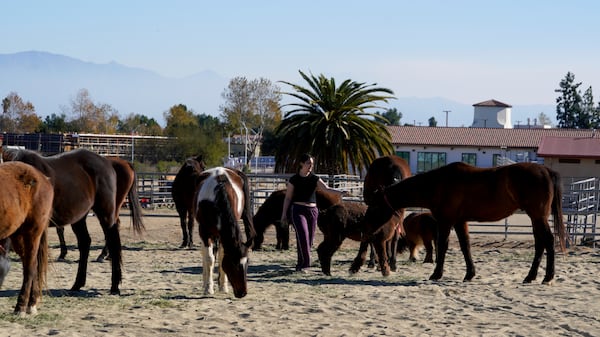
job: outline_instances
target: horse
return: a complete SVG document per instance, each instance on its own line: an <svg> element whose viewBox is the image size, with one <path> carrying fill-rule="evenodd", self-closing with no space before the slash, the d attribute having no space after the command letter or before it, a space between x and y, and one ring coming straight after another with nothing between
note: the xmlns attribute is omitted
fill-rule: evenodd
<svg viewBox="0 0 600 337"><path fill-rule="evenodd" d="M454 227L466 265L466 273L463 281L471 281L476 274L471 254L467 221L498 221L511 215L518 209L523 210L531 219L535 245L535 253L531 267L523 282L530 283L536 279L542 256L546 250L546 272L542 284L551 284L555 273L555 257L554 236L548 222L551 213L554 221L554 231L558 238L561 251L565 253L565 229L562 212L562 187L559 174L551 169L537 163L519 163L491 168L478 168L465 163L455 162L427 172L408 178L377 192L368 208L365 221L386 226L393 214L399 209L407 207L427 207L438 222L438 238L436 250L436 265L430 280L439 280L443 275L443 269L450 231Z"/></svg>
<svg viewBox="0 0 600 337"><path fill-rule="evenodd" d="M258 209L253 218L253 222L256 232L256 237L254 241L254 250L260 250L264 241L264 234L267 228L272 224L275 226L277 242L276 247L277 250L289 250L289 226L283 226L280 221L286 189L273 191ZM337 195L317 190L316 194L317 200L317 206L319 210L324 210L335 204L340 203L342 199Z"/></svg>
<svg viewBox="0 0 600 337"><path fill-rule="evenodd" d="M193 229L194 225L193 204L194 195L198 184L199 175L206 169L202 155L187 158L177 174L173 182L171 191L176 210L179 216L183 239L180 248L186 247L193 248Z"/></svg>
<svg viewBox="0 0 600 337"><path fill-rule="evenodd" d="M322 272L326 275L331 276L331 262L333 254L337 251L345 239L349 238L356 241L362 241L365 228L364 219L367 207L363 202L355 201L343 201L330 207L319 211L318 226L324 236L323 240L317 248L317 250Z"/></svg>
<svg viewBox="0 0 600 337"><path fill-rule="evenodd" d="M132 222L142 223L142 211L137 190L137 176L133 164L121 158L110 156L105 158L110 160L117 175L117 192L116 196L117 204L117 209L121 208L125 201L126 196L129 200L129 206L131 210L131 216L136 218ZM64 227L58 226L56 228L57 235L59 239L60 254L57 260L64 261L68 252L64 235ZM100 254L96 259L97 262L102 262L109 257L108 249L105 244ZM120 223L120 218L116 218L116 221Z"/></svg>
<svg viewBox="0 0 600 337"><path fill-rule="evenodd" d="M375 225L369 222L365 224L365 234L359 248L358 254L351 266L350 273L356 273L365 262L368 244L371 243L377 254L377 258L382 275L386 276L390 274L390 270L396 271L396 253L397 243L399 236L402 231L402 221L404 217L404 208L398 208L388 219L387 226ZM406 161L398 156L390 155L377 158L370 164L364 179L363 190L363 200L368 205L372 204L378 191L395 184L411 176L410 167ZM376 261L371 253L371 261Z"/></svg>
<svg viewBox="0 0 600 337"><path fill-rule="evenodd" d="M231 282L235 297L241 298L247 295L247 277L248 255L252 245L255 234L252 222L249 187L247 177L243 172L223 167L215 167L202 172L199 178L199 185L194 200L194 210L195 218L199 225L199 232L203 245L202 249L203 261L203 285L205 294L214 294L213 272L215 260L213 245L218 239L219 243L218 255L219 259L219 291L228 292L227 279ZM246 242L242 242L241 232L238 221L241 217L247 233Z"/></svg>
<svg viewBox="0 0 600 337"><path fill-rule="evenodd" d="M12 243L12 249L20 256L23 267L23 280L14 311L17 315L35 314L42 295L42 290L45 286L48 256L47 229L52 209L52 202L54 194L52 185L46 176L33 167L24 163L15 162L0 164L0 179L3 185L2 193L0 195L0 212L2 216L0 220L0 287L2 284L5 276L8 272L10 264L8 253Z"/></svg>
<svg viewBox="0 0 600 337"><path fill-rule="evenodd" d="M433 247L437 239L437 221L430 212L419 213L413 212L408 215L403 221L404 234L400 236L398 241L397 250L398 253L402 253L408 249L409 253L409 261L416 262L419 249L424 246L426 253L424 263L433 263Z"/></svg>
<svg viewBox="0 0 600 337"><path fill-rule="evenodd" d="M106 244L111 260L111 268L112 272L110 293L116 295L120 294L119 285L122 278L122 250L119 229L119 211L127 193L130 198L131 206L140 201L135 196L136 191L135 184L121 185L122 181L130 181L131 178L121 179L123 173L114 167L121 167L126 170L125 166L118 165L119 160L109 159L84 149L79 149L48 157L43 157L33 151L12 149L3 151L3 159L28 163L50 178L54 191L53 210L50 223L58 227L63 227L70 224L76 236L80 254L76 279L70 290L79 291L86 284L87 265L91 240L86 224L86 218L90 210L94 212L104 232ZM131 215L134 231L139 234L143 231L144 226L141 220L141 207L131 207Z"/></svg>

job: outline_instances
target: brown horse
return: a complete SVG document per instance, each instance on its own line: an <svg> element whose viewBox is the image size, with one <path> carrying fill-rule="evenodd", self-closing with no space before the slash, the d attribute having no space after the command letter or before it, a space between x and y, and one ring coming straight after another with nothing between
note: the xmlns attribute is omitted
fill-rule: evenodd
<svg viewBox="0 0 600 337"><path fill-rule="evenodd" d="M137 177L132 163L118 157L105 157L110 160L117 177L117 192L116 197L118 210L123 206L126 196L129 200L130 213L134 223L142 223L142 211L137 191ZM57 260L65 260L67 253L68 252L64 235L64 227L57 225L56 230L59 239L60 247L60 254ZM102 262L109 257L108 249L105 244L100 254L96 259L97 262ZM118 216L116 220L120 225L120 219Z"/></svg>
<svg viewBox="0 0 600 337"><path fill-rule="evenodd" d="M0 211L2 215L0 221L0 287L9 268L8 252L12 242L12 249L20 256L23 267L23 280L14 312L20 315L27 313L35 314L41 297L41 292L45 284L48 256L47 229L52 208L53 188L48 178L32 166L22 163L6 163L0 165L0 177L3 187L0 196Z"/></svg>
<svg viewBox="0 0 600 337"><path fill-rule="evenodd" d="M172 195L176 210L179 216L183 239L180 248L189 247L193 247L193 229L194 225L193 204L194 197L199 181L199 176L205 169L204 158L200 155L196 157L189 157L181 167L174 180L172 186Z"/></svg>
<svg viewBox="0 0 600 337"><path fill-rule="evenodd" d="M364 220L367 207L364 203L356 201L342 201L341 203L333 205L325 210L320 210L318 225L324 237L322 243L317 247L317 251L322 271L325 275L331 275L331 262L333 254L337 251L345 239L349 238L356 241L362 241L364 237L365 225Z"/></svg>
<svg viewBox="0 0 600 337"><path fill-rule="evenodd" d="M437 222L430 212L421 213L413 212L406 217L403 222L404 233L399 238L397 252L401 253L408 249L409 253L409 261L416 262L419 249L424 246L426 253L424 263L433 263L433 247L437 239Z"/></svg>
<svg viewBox="0 0 600 337"><path fill-rule="evenodd" d="M215 260L213 245L217 239L219 243L219 289L223 292L228 292L227 279L231 282L235 297L240 298L247 294L247 273L248 253L255 235L251 216L249 187L246 175L240 171L222 167L217 167L205 171L201 174L197 193L194 200L195 210L195 216L199 226L200 237L203 243L202 251L203 259L203 282L205 294L214 294L213 272ZM238 222L239 218L243 220L247 235L247 241L243 244L241 232Z"/></svg>
<svg viewBox="0 0 600 337"><path fill-rule="evenodd" d="M353 263L350 269L350 273L356 273L365 262L368 244L371 243L375 249L380 266L380 270L384 276L388 276L391 270L396 270L396 254L397 242L402 229L402 221L404 217L404 208L399 208L394 211L388 220L388 226L382 226L371 222L365 223L365 235L360 245L358 254ZM375 196L377 192L387 187L398 183L411 176L410 168L407 162L403 159L394 155L380 157L374 160L369 167L364 181L363 194L363 199L367 205L371 205L375 200ZM375 260L372 255L371 261Z"/></svg>
<svg viewBox="0 0 600 337"><path fill-rule="evenodd" d="M289 250L289 226L282 226L280 221L286 190L273 191L258 209L253 218L253 222L256 232L256 237L254 241L254 250L260 250L264 241L264 234L267 228L272 224L275 226L277 243L276 244L276 249L281 250ZM333 205L341 202L341 198L337 195L316 190L317 206L320 211L324 210Z"/></svg>
<svg viewBox="0 0 600 337"><path fill-rule="evenodd" d="M518 209L522 209L531 219L535 243L535 254L530 270L523 283L529 283L536 279L538 270L544 250L546 251L546 273L542 283L551 283L555 273L555 258L554 237L548 221L551 212L553 216L554 232L559 238L561 251L565 251L565 230L562 213L562 188L559 174L545 166L533 163L520 163L488 169L474 167L464 163L457 162L415 176L401 181L375 194L374 199L367 211L366 222L387 226L392 215L399 209L407 207L428 207L438 223L438 237L436 253L436 267L429 279L438 280L443 276L443 269L450 231L454 227L466 265L466 274L463 281L470 281L475 275L475 269L471 255L467 221L497 221L511 215Z"/></svg>
<svg viewBox="0 0 600 337"><path fill-rule="evenodd" d="M128 189L131 203L139 202L138 198L133 197L131 193L136 192L136 188L131 188L131 184L119 187L121 172L115 170L116 160L111 160L84 149L80 149L49 157L43 157L33 151L23 150L4 150L2 159L25 162L37 168L44 174L49 177L54 189L53 213L50 222L59 228L71 224L76 237L80 254L77 276L71 290L75 291L81 289L86 284L87 265L91 240L86 224L87 215L92 210L100 223L104 232L106 244L111 260L112 275L110 294L120 294L119 285L122 278L122 269L121 243L119 231L119 211ZM136 233L141 233L143 229L140 213L135 213L142 208L132 207L131 215L133 224L133 228Z"/></svg>

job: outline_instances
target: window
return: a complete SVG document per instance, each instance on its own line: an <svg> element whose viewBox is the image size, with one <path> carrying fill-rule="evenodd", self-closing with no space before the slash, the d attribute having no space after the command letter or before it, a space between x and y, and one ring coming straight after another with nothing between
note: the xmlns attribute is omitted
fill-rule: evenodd
<svg viewBox="0 0 600 337"><path fill-rule="evenodd" d="M580 159L570 158L559 158L559 163L577 164L581 163L580 162Z"/></svg>
<svg viewBox="0 0 600 337"><path fill-rule="evenodd" d="M501 156L500 154L493 154L492 163L492 165L493 167L500 166Z"/></svg>
<svg viewBox="0 0 600 337"><path fill-rule="evenodd" d="M417 173L422 173L442 166L446 165L446 153L442 152L419 152L417 155Z"/></svg>
<svg viewBox="0 0 600 337"><path fill-rule="evenodd" d="M475 166L476 166L477 162L477 157L476 153L462 153L462 162Z"/></svg>
<svg viewBox="0 0 600 337"><path fill-rule="evenodd" d="M398 151L397 150L396 155L405 160L406 160L407 163L410 164L410 152L406 151Z"/></svg>

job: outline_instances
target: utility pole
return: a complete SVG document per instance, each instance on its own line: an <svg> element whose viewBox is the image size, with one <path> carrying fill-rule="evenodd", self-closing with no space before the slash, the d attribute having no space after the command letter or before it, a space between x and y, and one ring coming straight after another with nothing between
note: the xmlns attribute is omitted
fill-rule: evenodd
<svg viewBox="0 0 600 337"><path fill-rule="evenodd" d="M444 113L445 111L446 117L446 122L445 124L447 124L444 126L448 127L448 113L452 111L450 110L443 110Z"/></svg>

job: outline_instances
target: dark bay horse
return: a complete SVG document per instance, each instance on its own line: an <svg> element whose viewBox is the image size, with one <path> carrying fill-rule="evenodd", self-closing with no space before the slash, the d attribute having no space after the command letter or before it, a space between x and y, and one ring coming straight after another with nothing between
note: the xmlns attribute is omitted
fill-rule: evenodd
<svg viewBox="0 0 600 337"><path fill-rule="evenodd" d="M219 291L228 292L228 278L231 283L235 297L241 298L247 295L247 276L248 256L255 234L252 222L250 199L248 180L245 174L240 171L222 167L217 167L205 171L201 174L197 193L194 200L195 210L195 217L199 225L200 237L203 243L202 251L203 259L203 282L205 294L214 294L213 272L215 260L213 250L213 244L219 240ZM239 218L243 220L247 235L247 241L243 244L241 232L238 222Z"/></svg>
<svg viewBox="0 0 600 337"><path fill-rule="evenodd" d="M535 280L544 250L546 251L546 273L542 283L550 284L555 274L555 256L554 237L548 221L551 212L553 216L554 232L558 235L561 251L565 251L565 229L562 213L562 187L558 173L542 165L531 163L520 163L492 168L478 168L464 163L456 162L403 180L376 193L367 211L366 221L386 227L393 214L399 209L407 207L428 207L438 223L438 238L436 250L436 267L429 279L438 281L443 275L443 269L450 231L454 227L466 265L466 274L463 281L470 281L475 275L475 269L471 255L467 221L497 221L509 216L519 209L523 210L531 219L535 244L535 254L530 270L523 283L530 283Z"/></svg>
<svg viewBox="0 0 600 337"><path fill-rule="evenodd" d="M175 178L172 185L172 195L179 218L182 231L182 243L180 248L189 247L193 247L193 229L194 225L193 204L194 197L199 181L200 174L206 169L202 155L187 158L183 165L182 165Z"/></svg>
<svg viewBox="0 0 600 337"><path fill-rule="evenodd" d="M23 150L4 150L2 159L25 162L35 167L49 177L54 189L53 212L51 218L51 224L60 227L71 224L73 230L76 236L80 255L76 280L71 289L75 291L80 289L86 284L87 265L91 240L86 224L87 215L92 210L100 223L104 232L106 244L111 260L112 276L110 294L120 294L119 285L122 278L122 250L119 229L119 212L128 190L130 198L136 189L130 184L125 187L119 184L122 175L120 171L115 169L117 161L111 160L84 149L79 149L49 157L43 157L33 151ZM139 234L144 229L140 214L133 214L142 208L131 207L131 214L134 231ZM137 197L130 199L132 205L139 201Z"/></svg>
<svg viewBox="0 0 600 337"><path fill-rule="evenodd" d="M130 214L133 220L133 223L142 223L142 211L137 191L137 178L135 170L132 163L118 157L105 157L110 160L117 177L117 192L116 196L117 206L117 212L123 206L126 196L129 200ZM56 230L59 240L61 252L57 260L65 260L67 253L67 248L64 236L64 227L57 225ZM97 262L103 262L109 255L107 246L105 245L100 254L96 259ZM121 219L117 216L116 220L119 224Z"/></svg>
<svg viewBox="0 0 600 337"><path fill-rule="evenodd" d="M280 221L286 190L273 191L258 209L253 218L253 222L256 232L256 237L254 241L254 250L260 250L264 241L264 234L267 228L272 225L275 226L277 242L276 249L281 250L289 250L289 226L282 226ZM340 203L342 199L337 195L317 190L316 194L317 198L317 206L320 211L324 210L335 204Z"/></svg>
<svg viewBox="0 0 600 337"><path fill-rule="evenodd" d="M416 212L411 213L404 219L403 224L404 233L400 237L398 241L397 252L401 253L408 249L409 253L409 261L416 262L419 249L425 246L426 255L423 263L433 263L433 248L437 239L437 222L430 212L420 213Z"/></svg>
<svg viewBox="0 0 600 337"><path fill-rule="evenodd" d="M343 201L319 212L319 217L318 226L323 234L324 238L317 248L317 251L322 272L326 275L331 275L331 262L333 254L337 251L345 239L349 238L355 241L362 241L365 234L365 225L364 220L367 207L363 202L355 201Z"/></svg>
<svg viewBox="0 0 600 337"><path fill-rule="evenodd" d="M365 234L359 248L359 252L350 269L350 273L356 273L365 262L368 244L372 244L378 256L377 258L381 272L385 276L389 275L390 270L396 270L396 254L397 242L402 229L402 223L404 216L404 208L397 208L391 215L388 222L388 226L369 222L365 224ZM410 167L406 161L400 157L393 155L376 158L369 166L364 180L363 191L363 197L364 201L367 205L371 205L376 199L375 194L388 186L391 186L411 176ZM376 260L371 256L371 261Z"/></svg>
<svg viewBox="0 0 600 337"><path fill-rule="evenodd" d="M0 181L2 181L2 193L0 193L0 253L0 287L9 268L9 261L8 252L12 243L12 249L20 256L23 267L23 280L14 312L20 315L28 313L35 314L42 295L42 289L45 285L48 256L47 229L52 209L53 188L48 178L32 166L22 163L15 162L0 164Z"/></svg>

